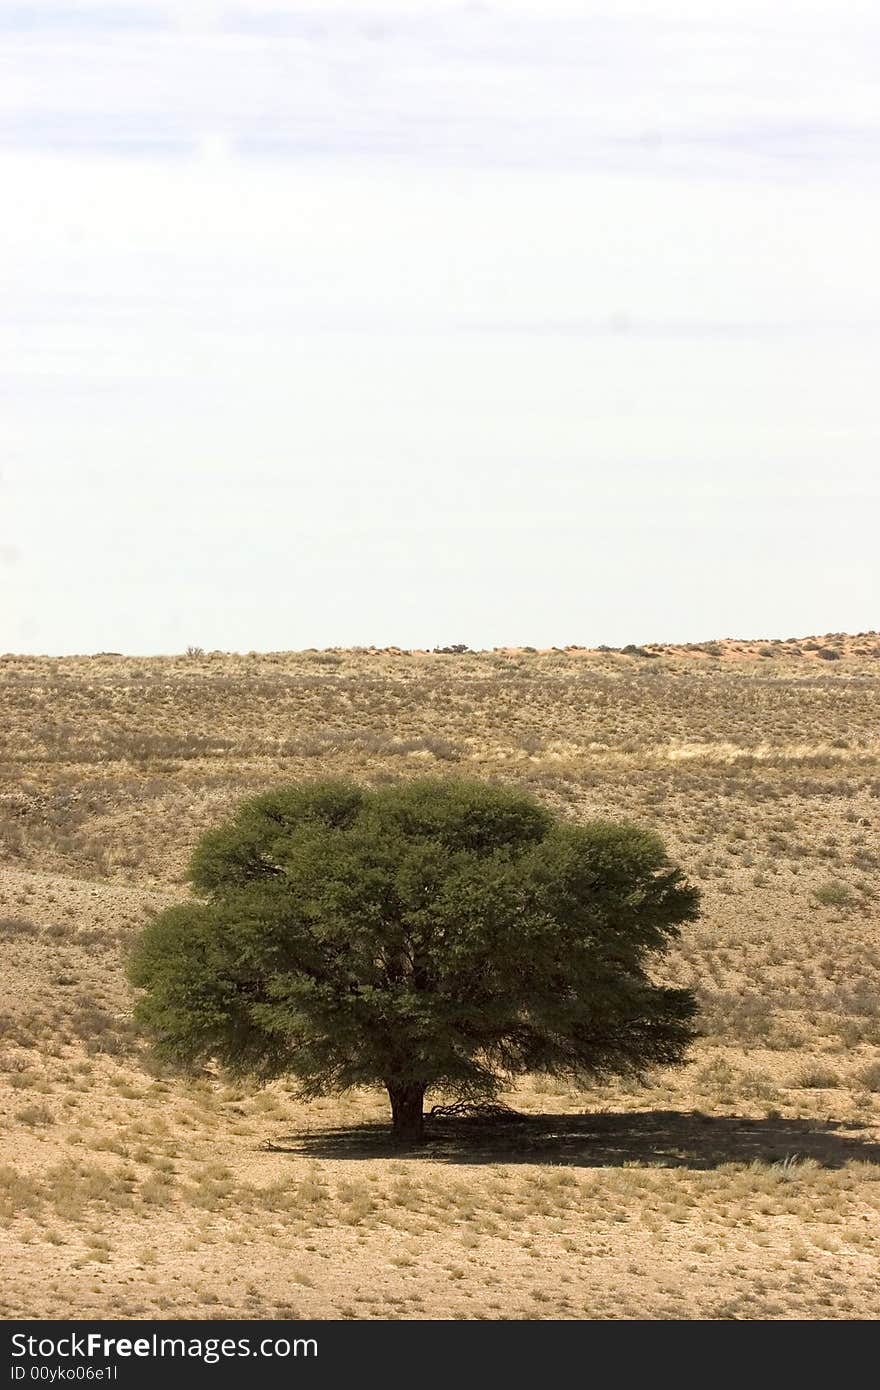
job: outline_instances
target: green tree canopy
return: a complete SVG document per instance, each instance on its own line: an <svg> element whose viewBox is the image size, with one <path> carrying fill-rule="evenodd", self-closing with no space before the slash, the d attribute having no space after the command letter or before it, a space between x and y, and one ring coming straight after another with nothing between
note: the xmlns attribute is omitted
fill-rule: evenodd
<svg viewBox="0 0 880 1390"><path fill-rule="evenodd" d="M421 1133L425 1093L439 1090L466 1099L490 1098L515 1075L535 1071L587 1081L681 1061L693 1033L694 999L690 991L658 986L646 974L646 958L664 951L682 923L698 916L698 892L670 862L657 834L628 824L563 822L519 791L478 782L426 780L368 789L336 780L281 787L244 803L231 821L205 834L192 859L191 880L198 899L170 907L148 924L133 953L129 976L144 992L136 1011L165 1059L189 1065L215 1059L230 1072L264 1078L291 1075L309 1097L367 1084L387 1087L396 1133L409 1139Z"/></svg>

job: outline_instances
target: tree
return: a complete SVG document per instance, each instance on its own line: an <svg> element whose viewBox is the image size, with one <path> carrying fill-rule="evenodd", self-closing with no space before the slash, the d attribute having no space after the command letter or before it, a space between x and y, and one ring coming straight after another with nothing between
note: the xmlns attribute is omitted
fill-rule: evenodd
<svg viewBox="0 0 880 1390"><path fill-rule="evenodd" d="M424 1094L437 1089L468 1100L489 1099L517 1074L534 1071L586 1081L680 1062L694 1033L692 992L656 985L646 974L645 957L664 951L682 923L698 916L698 893L670 861L657 834L628 824L561 822L532 798L511 789L470 781L426 780L368 789L333 780L278 788L244 803L230 822L206 833L195 851L189 876L199 899L165 909L147 926L133 953L129 978L145 992L135 1011L164 1059L189 1066L213 1059L230 1072L265 1079L291 1074L306 1098L381 1083L389 1092L395 1135L409 1141L422 1135Z"/></svg>

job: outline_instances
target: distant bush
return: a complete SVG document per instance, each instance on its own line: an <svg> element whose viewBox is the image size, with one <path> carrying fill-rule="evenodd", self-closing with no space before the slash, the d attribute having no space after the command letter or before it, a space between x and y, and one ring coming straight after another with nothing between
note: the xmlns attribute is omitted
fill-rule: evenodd
<svg viewBox="0 0 880 1390"><path fill-rule="evenodd" d="M805 1068L794 1080L793 1085L803 1089L833 1089L839 1086L840 1078L834 1071L819 1066Z"/></svg>
<svg viewBox="0 0 880 1390"><path fill-rule="evenodd" d="M856 1074L855 1079L860 1086L872 1092L880 1092L880 1060L867 1065Z"/></svg>
<svg viewBox="0 0 880 1390"><path fill-rule="evenodd" d="M32 1128L53 1123L54 1117L49 1107L42 1103L38 1103L23 1108L16 1112L14 1118L21 1124Z"/></svg>
<svg viewBox="0 0 880 1390"><path fill-rule="evenodd" d="M0 940L14 940L39 935L39 929L37 925L28 919L17 917L2 917L0 921Z"/></svg>
<svg viewBox="0 0 880 1390"><path fill-rule="evenodd" d="M829 880L815 888L813 895L816 901L824 906L833 906L842 907L848 904L852 898L852 891L848 885L840 880Z"/></svg>
<svg viewBox="0 0 880 1390"><path fill-rule="evenodd" d="M460 747L446 739L438 737L426 737L417 741L418 745L439 760L454 762L459 761L462 756L462 751Z"/></svg>
<svg viewBox="0 0 880 1390"><path fill-rule="evenodd" d="M841 653L835 649L827 647L821 647L817 649L817 657L828 661L841 659Z"/></svg>

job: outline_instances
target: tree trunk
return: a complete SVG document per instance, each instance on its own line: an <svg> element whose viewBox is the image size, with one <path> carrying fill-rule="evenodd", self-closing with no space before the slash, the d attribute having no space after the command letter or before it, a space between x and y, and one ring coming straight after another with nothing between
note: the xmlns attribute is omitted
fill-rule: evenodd
<svg viewBox="0 0 880 1390"><path fill-rule="evenodd" d="M386 1082L391 1104L394 1138L401 1142L420 1142L424 1135L424 1125L423 1104L426 1087L422 1083L402 1084L394 1082Z"/></svg>

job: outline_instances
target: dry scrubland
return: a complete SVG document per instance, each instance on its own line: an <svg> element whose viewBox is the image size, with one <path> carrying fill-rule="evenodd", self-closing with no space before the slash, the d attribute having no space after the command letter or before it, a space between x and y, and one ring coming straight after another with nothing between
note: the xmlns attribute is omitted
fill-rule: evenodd
<svg viewBox="0 0 880 1390"><path fill-rule="evenodd" d="M4 738L0 800L0 931L4 963L0 1052L0 1251L4 1316L651 1318L876 1317L880 1284L880 847L880 635L776 643L709 643L699 648L445 654L357 651L166 657L0 658ZM183 871L194 839L242 797L275 781L338 773L373 781L430 772L495 777L530 789L569 817L625 816L656 826L705 892L703 921L687 931L664 971L699 990L704 1034L691 1065L636 1086L579 1092L536 1078L509 1099L531 1118L515 1126L436 1123L424 1153L396 1156L384 1146L385 1097L368 1093L302 1107L281 1084L257 1093L206 1075L179 1081L152 1068L133 1034L122 960L146 911L185 894Z"/></svg>

